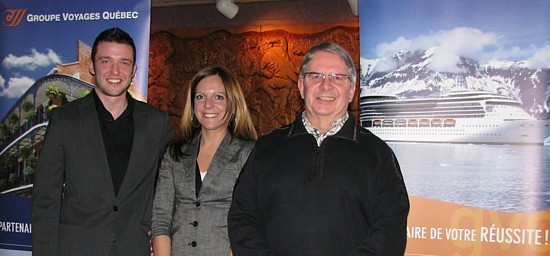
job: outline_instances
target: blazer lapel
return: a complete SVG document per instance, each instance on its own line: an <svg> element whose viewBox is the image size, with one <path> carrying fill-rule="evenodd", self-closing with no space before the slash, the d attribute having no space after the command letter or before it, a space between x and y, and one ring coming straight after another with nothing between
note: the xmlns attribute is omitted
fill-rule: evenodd
<svg viewBox="0 0 550 256"><path fill-rule="evenodd" d="M238 143L232 143L232 137L230 133L227 133L218 148L212 160L207 173L203 181L202 186L204 187L209 186L218 174L222 171L229 161L235 155L239 148Z"/></svg>
<svg viewBox="0 0 550 256"><path fill-rule="evenodd" d="M105 189L105 194L110 194L113 198L115 195L111 175L104 145L98 116L92 93L90 93L80 101L78 107L81 117L82 135L88 137L88 146L96 153L93 157L94 160L83 164L97 165L95 169L99 171L98 175L103 179L106 186L102 189Z"/></svg>
<svg viewBox="0 0 550 256"><path fill-rule="evenodd" d="M144 150L150 147L155 147L159 145L147 145L147 136L149 135L148 128L149 120L145 110L141 104L134 104L133 116L134 126L134 137L127 169L117 197L122 198L133 188L127 188L133 184L138 184L143 177L144 173L139 173L144 170L139 161L145 152ZM150 169L149 169L145 171L155 171ZM153 151L145 151L148 152L155 152Z"/></svg>
<svg viewBox="0 0 550 256"><path fill-rule="evenodd" d="M196 189L194 185L196 177L195 172L196 174L196 162L198 151L199 144L200 140L200 134L195 136L191 142L186 143L183 147L182 151L183 155L181 163L183 168L182 168L184 175L184 182L188 184L192 184L193 191L189 191L193 194L191 195L196 195Z"/></svg>

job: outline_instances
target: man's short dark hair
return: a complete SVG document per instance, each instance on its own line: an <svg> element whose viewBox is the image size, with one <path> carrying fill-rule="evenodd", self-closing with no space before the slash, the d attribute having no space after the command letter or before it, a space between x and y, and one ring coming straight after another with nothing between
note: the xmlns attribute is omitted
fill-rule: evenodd
<svg viewBox="0 0 550 256"><path fill-rule="evenodd" d="M133 50L133 60L135 64L136 60L136 48L133 40L131 36L126 32L118 27L113 27L115 28L110 28L100 33L96 38L93 45L91 55L91 60L93 64L97 52L97 48L100 42L113 42L122 44L126 44L131 46Z"/></svg>

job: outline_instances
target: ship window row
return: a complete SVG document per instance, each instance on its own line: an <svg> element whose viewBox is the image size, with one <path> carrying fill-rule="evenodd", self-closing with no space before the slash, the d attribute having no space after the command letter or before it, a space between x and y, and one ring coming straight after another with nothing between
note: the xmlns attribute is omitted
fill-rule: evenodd
<svg viewBox="0 0 550 256"><path fill-rule="evenodd" d="M407 101L385 101L375 102L362 100L361 103L372 105L405 105L403 106L412 105L429 105L446 104L458 106L478 105L481 103L478 101L476 102L472 101L466 102L462 99L463 100L447 100L443 102L439 100L435 100Z"/></svg>
<svg viewBox="0 0 550 256"><path fill-rule="evenodd" d="M412 108L410 109L388 109L384 110L380 109L360 109L361 112L365 112L367 113L372 112L377 113L398 113L396 114L403 113L430 113L434 112L443 113L441 112L450 113L455 113L476 112L485 112L484 109L479 108L463 109L444 109L446 108L432 109L427 110L421 109Z"/></svg>
<svg viewBox="0 0 550 256"><path fill-rule="evenodd" d="M433 113L429 114L417 113L412 113L404 115L402 114L385 114L375 113L377 114L371 113L361 113L360 116L364 119L371 119L398 118L411 119L416 118L414 119L425 118L483 118L486 114L482 112L483 113Z"/></svg>
<svg viewBox="0 0 550 256"><path fill-rule="evenodd" d="M486 102L489 104L491 103L499 105L511 105L516 106L520 104L518 101L506 97L500 96L490 96L486 97L474 97L466 99L462 97L454 99L452 98L445 98L443 102L441 99L436 99L422 98L414 100L415 99L407 99L400 101L394 97L382 98L371 99L367 98L362 98L361 103L374 105L377 104L391 104L396 105L425 104L431 105L438 104L453 104L459 106L463 106L471 104L479 104L480 101ZM392 102L388 100L395 100Z"/></svg>
<svg viewBox="0 0 550 256"><path fill-rule="evenodd" d="M412 115L410 114L422 115L427 114L425 115L430 115L434 113L439 114L464 114L481 113L485 113L485 111L477 110L471 110L451 111L427 111L429 112L421 111L403 111L395 112L391 111L391 112L387 111L381 112L383 111L372 111L367 110L363 111L360 111L363 113L373 115L371 114L384 115Z"/></svg>
<svg viewBox="0 0 550 256"><path fill-rule="evenodd" d="M409 135L414 136L423 135L436 136L434 135L443 136L496 136L502 136L502 134L498 133L466 133L444 132L424 132L418 133L420 132L413 132L393 131L386 131L382 132L377 130L376 134L383 135Z"/></svg>
<svg viewBox="0 0 550 256"><path fill-rule="evenodd" d="M467 116L478 115L485 116L485 112L481 111L456 111L450 112L442 111L440 112L404 112L406 113L400 112L362 112L360 113L364 116L377 116L400 117L409 117L418 116L422 117L424 116L428 117L433 116L448 116L452 115Z"/></svg>
<svg viewBox="0 0 550 256"><path fill-rule="evenodd" d="M408 112L413 111L428 112L445 110L448 111L461 111L465 110L470 111L484 111L485 109L481 107L475 106L477 107L456 108L447 108L443 107L431 108L418 108L414 107L406 108L380 108L364 107L360 107L360 110L365 111L372 111L393 112Z"/></svg>
<svg viewBox="0 0 550 256"><path fill-rule="evenodd" d="M424 103L416 103L404 102L402 103L385 103L375 104L377 103L368 104L368 107L377 108L394 108L398 109L400 108L404 109L413 108L421 108L425 109L428 108L430 109L436 107L460 108L471 107L481 107L481 103ZM367 107L366 104L360 104L364 106L362 107Z"/></svg>
<svg viewBox="0 0 550 256"><path fill-rule="evenodd" d="M497 107L504 106L521 107L521 103L517 102L510 102L501 101L497 102L487 102L486 105L496 106Z"/></svg>
<svg viewBox="0 0 550 256"><path fill-rule="evenodd" d="M375 104L361 105L361 107L383 108L388 108L405 109L412 108L429 109L437 107L458 108L463 108L482 107L482 105L478 103L469 103L467 104L414 104L410 104L406 105L402 104L381 104L379 105Z"/></svg>
<svg viewBox="0 0 550 256"><path fill-rule="evenodd" d="M411 108L398 109L386 108L360 108L360 110L365 111L389 112L409 112L413 111L420 112L424 112L443 111L453 112L460 111L483 111L486 109L478 107L462 108L458 109L450 108L432 108L428 109L416 108L411 107Z"/></svg>
<svg viewBox="0 0 550 256"><path fill-rule="evenodd" d="M463 127L481 128L496 128L500 126L496 124L492 124L490 125L464 125Z"/></svg>
<svg viewBox="0 0 550 256"><path fill-rule="evenodd" d="M423 128L427 127L436 128L440 128L442 127L447 128L451 128L456 126L456 120L452 119L434 119L430 120L426 119L418 119L420 120L412 119L407 120L403 119L395 119L397 120L389 119L382 120L380 119L373 120L362 120L361 123L362 127L370 128L373 127L377 128L382 127L408 127L412 129L419 127ZM483 125L463 125L464 128L496 128L499 126L496 124L487 124Z"/></svg>

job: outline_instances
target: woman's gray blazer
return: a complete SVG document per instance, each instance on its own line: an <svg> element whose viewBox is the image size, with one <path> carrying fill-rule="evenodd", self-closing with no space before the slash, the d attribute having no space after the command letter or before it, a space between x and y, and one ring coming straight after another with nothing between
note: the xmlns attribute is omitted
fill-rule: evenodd
<svg viewBox="0 0 550 256"><path fill-rule="evenodd" d="M152 236L167 235L171 237L172 243L172 255L205 255L209 256L226 255L230 246L227 230L227 215L231 202L234 185L244 164L254 146L254 142L241 140L233 137L228 133L223 140L213 158L202 184L197 198L195 190L195 171L200 135L195 136L193 140L182 147L183 157L175 161L168 150L161 164L153 205Z"/></svg>

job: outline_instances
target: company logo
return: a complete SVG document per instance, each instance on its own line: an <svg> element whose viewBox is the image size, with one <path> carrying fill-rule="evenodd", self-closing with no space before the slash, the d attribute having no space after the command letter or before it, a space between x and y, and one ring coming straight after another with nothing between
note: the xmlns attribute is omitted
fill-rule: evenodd
<svg viewBox="0 0 550 256"><path fill-rule="evenodd" d="M2 15L2 22L4 26L9 27L14 27L19 25L23 19L24 16L27 11L27 9L9 9L5 11L4 11Z"/></svg>

